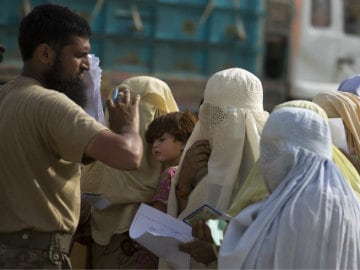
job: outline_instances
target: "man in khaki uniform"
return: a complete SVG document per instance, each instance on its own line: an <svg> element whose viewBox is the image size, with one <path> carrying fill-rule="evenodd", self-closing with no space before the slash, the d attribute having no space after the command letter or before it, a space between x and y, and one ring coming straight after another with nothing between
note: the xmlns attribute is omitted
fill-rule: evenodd
<svg viewBox="0 0 360 270"><path fill-rule="evenodd" d="M80 208L80 164L95 160L99 160L112 167L124 170L138 169L142 157L143 147L139 132L138 96L131 100L128 89L120 93L115 102L108 100L107 105L109 112L110 130L89 116L82 108L86 103L82 82L83 71L89 70L88 54L90 50L90 27L84 19L66 7L48 4L35 7L22 21L19 30L19 45L24 64L22 74L0 87L0 188L2 192L0 199L0 268L56 268L71 269L71 264L68 258L71 238L78 224Z"/></svg>

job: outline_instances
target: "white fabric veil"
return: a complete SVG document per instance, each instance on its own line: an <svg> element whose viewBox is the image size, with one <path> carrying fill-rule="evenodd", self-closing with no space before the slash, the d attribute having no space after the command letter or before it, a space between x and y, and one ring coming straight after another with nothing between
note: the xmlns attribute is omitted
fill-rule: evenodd
<svg viewBox="0 0 360 270"><path fill-rule="evenodd" d="M263 129L260 147L260 167L263 178L271 194L266 200L248 207L229 223L225 236L224 241L220 249L218 260L218 269L253 269L257 268L280 269L310 268L315 269L360 269L360 206L352 190L332 160L331 141L329 126L321 116L307 109L284 107L273 111Z"/></svg>
<svg viewBox="0 0 360 270"><path fill-rule="evenodd" d="M199 183L190 194L187 206L182 213L178 216L177 202L174 189L178 179L178 174L176 173L171 187L167 213L181 219L206 202L219 210L226 210L230 204L233 194L237 192L259 155L259 143L261 130L269 114L263 110L263 91L261 82L256 76L241 68L231 68L215 73L208 81L204 93L204 100L199 112L199 119L186 145L180 162L178 172L181 168L184 156L191 145L198 140L205 139L209 140L212 150L208 164L208 173Z"/></svg>

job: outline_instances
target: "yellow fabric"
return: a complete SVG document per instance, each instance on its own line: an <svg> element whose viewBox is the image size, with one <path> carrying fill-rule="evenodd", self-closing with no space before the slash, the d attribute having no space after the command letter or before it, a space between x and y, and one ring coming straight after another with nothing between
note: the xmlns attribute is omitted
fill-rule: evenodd
<svg viewBox="0 0 360 270"><path fill-rule="evenodd" d="M276 108L272 109L275 110L285 107L291 107L308 109L315 112L320 115L325 119L328 119L328 115L326 113L320 106L313 102L302 100L291 100L293 101L288 101L280 104L274 107Z"/></svg>
<svg viewBox="0 0 360 270"><path fill-rule="evenodd" d="M345 131L347 136L347 141L350 153L359 157L360 155L360 98L354 94L345 92L336 91L334 92L324 92L319 94L313 98L313 102L317 104L324 109L327 114L329 118L342 118L345 127Z"/></svg>
<svg viewBox="0 0 360 270"><path fill-rule="evenodd" d="M337 147L333 146L333 160L339 168L342 173L343 174L355 193L355 194L358 198L360 201L360 177L358 172L354 166L352 164Z"/></svg>
<svg viewBox="0 0 360 270"><path fill-rule="evenodd" d="M231 206L226 212L230 215L234 217L243 209L250 205L262 200L267 197L269 193L264 183L260 174L258 160L254 165L247 178L238 193L233 202Z"/></svg>
<svg viewBox="0 0 360 270"><path fill-rule="evenodd" d="M123 171L114 169L98 161L91 165L85 167L82 172L82 191L100 193L110 201L111 205L105 209L101 210L92 209L92 236L97 244L103 245L107 245L114 233L122 233L129 230L132 219L135 214L140 203L150 201L157 187L159 176L162 170L161 163L154 158L151 150L152 146L145 141L145 133L148 126L156 116L173 111L179 111L170 89L166 83L156 78L145 76L138 76L126 80L118 87L125 86L129 88L132 96L139 94L141 98L139 109L140 115L140 134L142 138L144 146L144 152L141 164L139 169L132 171Z"/></svg>
<svg viewBox="0 0 360 270"><path fill-rule="evenodd" d="M141 96L142 102L147 102L145 103L153 104L157 109L166 113L171 112L178 111L178 107L176 102L169 87L166 83L159 79L153 77L145 76L136 76L138 77L131 78L124 81L119 87L123 86L127 87L131 89L131 93L133 96L138 94Z"/></svg>

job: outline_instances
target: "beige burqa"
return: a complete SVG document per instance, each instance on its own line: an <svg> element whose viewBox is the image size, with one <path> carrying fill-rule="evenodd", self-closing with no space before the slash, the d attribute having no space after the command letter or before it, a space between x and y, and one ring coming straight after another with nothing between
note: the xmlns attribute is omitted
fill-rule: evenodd
<svg viewBox="0 0 360 270"><path fill-rule="evenodd" d="M360 157L360 98L357 96L351 93L336 91L332 92L324 92L319 94L313 98L313 102L318 104L321 108L322 107L327 114L329 118L341 118L344 124L347 142L349 148L350 154Z"/></svg>
<svg viewBox="0 0 360 270"><path fill-rule="evenodd" d="M175 193L175 186L179 179L176 172L171 188L168 204L168 214L178 218L182 219L199 207L206 203L220 210L226 210L259 156L259 149L260 133L269 114L263 108L263 91L261 82L255 75L241 68L231 68L213 74L208 81L204 93L204 99L199 111L199 119L186 145L180 161L178 172L181 170L183 158L191 145L198 140L205 139L209 140L211 148L211 153L208 163L208 173L200 181L190 194L188 198L188 202L184 210L178 214L177 201ZM192 260L192 268L206 268L205 266ZM161 261L160 268L164 266L165 262Z"/></svg>
<svg viewBox="0 0 360 270"><path fill-rule="evenodd" d="M181 219L205 203L209 204L218 209L227 210L234 194L235 195L259 156L259 143L261 130L268 116L267 112L263 108L263 91L261 82L255 75L241 68L231 68L215 73L208 81L204 93L204 100L199 112L199 119L185 147L179 166L178 172L182 165L182 160L190 146L195 142L202 139L208 139L212 149L208 165L208 172L190 194L187 205L183 212L178 215L177 202L174 189L178 179L176 173L170 193L168 209L169 214Z"/></svg>
<svg viewBox="0 0 360 270"><path fill-rule="evenodd" d="M91 192L100 193L111 202L111 205L101 211L93 208L92 215L92 236L95 242L101 245L107 245L114 233L122 233L128 231L134 216L140 203L150 201L156 189L161 171L161 163L154 159L151 150L151 145L145 142L145 134L147 127L156 116L170 112L178 111L178 107L175 101L170 89L166 83L156 78L145 76L137 76L124 81L121 85L129 88L132 96L139 94L141 98L139 107L140 119L140 132L144 145L144 152L140 167L139 169L132 171L123 171L112 168L98 161L83 168L81 182L82 192Z"/></svg>

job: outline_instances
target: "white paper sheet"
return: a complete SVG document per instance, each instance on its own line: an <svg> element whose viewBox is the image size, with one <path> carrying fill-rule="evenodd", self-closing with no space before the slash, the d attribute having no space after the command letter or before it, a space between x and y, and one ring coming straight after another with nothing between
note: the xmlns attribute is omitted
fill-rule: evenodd
<svg viewBox="0 0 360 270"><path fill-rule="evenodd" d="M190 256L186 253L180 252L178 249L178 244L182 242L188 242L193 239L191 230L192 230L191 226L178 219L164 213L152 207L142 203L136 214L131 225L129 232L130 237L158 256L166 260L169 264L171 266L176 269L190 269Z"/></svg>
<svg viewBox="0 0 360 270"><path fill-rule="evenodd" d="M82 192L81 197L82 200L87 202L96 209L101 210L105 208L110 205L110 201L104 197L100 194L94 193L83 193Z"/></svg>
<svg viewBox="0 0 360 270"><path fill-rule="evenodd" d="M334 145L340 149L341 149L347 153L349 153L349 151L347 143L345 130L343 122L341 118L330 118L329 120L329 124L331 132L332 142Z"/></svg>

